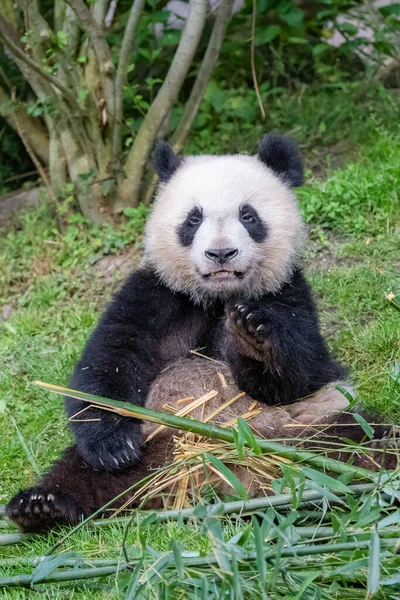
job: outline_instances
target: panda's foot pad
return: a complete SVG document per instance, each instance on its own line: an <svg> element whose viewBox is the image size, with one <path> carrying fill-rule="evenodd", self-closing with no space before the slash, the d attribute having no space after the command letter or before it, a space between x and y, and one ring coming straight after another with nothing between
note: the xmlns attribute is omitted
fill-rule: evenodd
<svg viewBox="0 0 400 600"><path fill-rule="evenodd" d="M270 345L268 339L272 329L271 315L264 309L259 307L256 302L248 303L236 303L229 313L227 325L229 332L235 337L244 352L257 359L262 360L266 352L270 352Z"/></svg>
<svg viewBox="0 0 400 600"><path fill-rule="evenodd" d="M77 502L68 496L55 492L46 491L44 488L38 487L22 491L15 495L6 507L6 516L18 525L21 530L27 532L42 532L50 529L57 525L73 525L79 522L84 513Z"/></svg>

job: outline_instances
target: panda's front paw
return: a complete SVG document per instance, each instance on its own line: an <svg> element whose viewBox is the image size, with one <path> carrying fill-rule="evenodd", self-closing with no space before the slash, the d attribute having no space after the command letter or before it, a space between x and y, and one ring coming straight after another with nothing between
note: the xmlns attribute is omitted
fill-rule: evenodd
<svg viewBox="0 0 400 600"><path fill-rule="evenodd" d="M140 457L143 440L140 423L135 420L122 417L120 421L107 430L102 429L96 436L96 429L92 430L93 435L77 437L77 442L78 452L85 462L97 470L101 470L109 472L123 470L134 465Z"/></svg>
<svg viewBox="0 0 400 600"><path fill-rule="evenodd" d="M270 342L273 325L273 319L270 311L264 307L255 302L239 302L230 309L227 324L228 332L240 346L242 353L250 356L258 360L264 360L266 353L270 352L271 346Z"/></svg>
<svg viewBox="0 0 400 600"><path fill-rule="evenodd" d="M25 532L43 532L52 528L57 525L76 525L84 515L84 511L75 500L61 493L47 490L41 487L34 487L27 490L21 491L13 497L6 507L6 516L11 520L16 523L21 530Z"/></svg>

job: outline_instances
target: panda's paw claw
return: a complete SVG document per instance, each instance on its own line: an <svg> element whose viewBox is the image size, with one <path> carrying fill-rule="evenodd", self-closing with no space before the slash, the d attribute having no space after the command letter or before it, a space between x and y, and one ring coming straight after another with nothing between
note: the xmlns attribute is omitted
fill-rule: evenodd
<svg viewBox="0 0 400 600"><path fill-rule="evenodd" d="M133 466L140 459L143 440L140 424L136 421L132 422L126 418L124 422L115 427L113 431L108 433L108 435L102 438L97 437L93 439L89 438L78 440L78 451L83 460L93 468L98 470L111 472L123 470Z"/></svg>
<svg viewBox="0 0 400 600"><path fill-rule="evenodd" d="M252 336L258 344L262 344L270 333L272 326L270 319L270 316L266 311L259 308L256 303L247 304L238 302L230 312L229 317L229 324L232 334L236 328L244 331L248 335Z"/></svg>
<svg viewBox="0 0 400 600"><path fill-rule="evenodd" d="M73 525L77 523L83 515L83 511L78 504L71 497L55 492L49 492L42 488L37 487L21 491L15 496L11 500L6 507L6 516L11 520L16 523L21 530L27 532L42 532L50 529L57 525Z"/></svg>

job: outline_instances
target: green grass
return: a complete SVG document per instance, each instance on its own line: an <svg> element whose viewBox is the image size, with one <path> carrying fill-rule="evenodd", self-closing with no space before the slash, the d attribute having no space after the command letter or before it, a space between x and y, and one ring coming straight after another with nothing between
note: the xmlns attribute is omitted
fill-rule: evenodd
<svg viewBox="0 0 400 600"><path fill-rule="evenodd" d="M305 268L316 294L320 310L321 326L338 358L348 365L363 402L396 418L400 415L400 387L392 376L400 359L400 313L385 299L386 292L400 293L400 151L399 110L389 94L380 88L364 90L352 87L336 90L308 90L300 97L282 98L270 107L268 124L258 124L242 133L247 148L236 148L240 140L234 130L231 149L223 123L215 123L213 151L253 150L262 129L277 128L292 132L302 146L309 161L325 173L322 181L309 171L308 185L299 192L300 206L311 231L305 254ZM129 222L118 232L108 228L88 230L78 217L62 235L58 231L47 206L19 215L3 235L0 250L0 309L10 305L11 318L0 324L0 504L5 502L20 488L34 482L36 464L43 471L71 440L60 398L32 386L35 379L65 385L73 366L107 299L118 284L118 275L103 277L99 267L103 254L122 253L136 245L140 252L140 237L145 216L144 210L132 211ZM251 551L255 548L255 529L237 516L224 519L220 533L214 521L207 524L168 522L144 527L132 526L126 542L136 554L145 543L156 552L168 552L174 539L186 552L212 553L215 549L215 536L221 535L225 542L242 531L242 547L236 539L232 544ZM322 596L318 596L314 583L305 584L307 573L302 559L285 558L274 590L267 598L365 598L368 549L309 558L310 574L323 566L326 571L345 566L347 560L364 560L360 585L347 590L340 576L320 583ZM67 541L63 549L83 553L88 558L119 557L124 526L117 523L106 527L84 528ZM124 596L130 572L97 583L92 581L63 588L58 583L40 587L44 598L112 599ZM28 539L19 545L1 547L1 559L43 555L61 536L55 531L47 538ZM330 514L327 525L336 527L334 540L351 539L339 533L356 520L338 507ZM257 563L249 561L249 573L240 576L249 586L243 597L263 597L256 583ZM359 525L359 531L370 541L374 524L386 515L381 506L370 523ZM24 563L3 568L2 576L32 572L32 566ZM400 595L397 585L383 586L376 598L393 598ZM232 593L236 581L222 576L221 596L199 593L198 597L223 597L223 586ZM205 150L206 141L194 134L188 144L189 151ZM9 588L4 597L11 600L31 597L31 592ZM349 153L337 159L334 146L344 138L349 142ZM292 525L286 523L282 530L286 536L296 536ZM303 521L300 514L295 526L316 525L316 521ZM156 583L147 597L159 598ZM175 591L170 598L192 597ZM361 498L359 510L369 499ZM26 453L18 432L29 449ZM391 573L381 573L381 579L388 578ZM340 163L339 170L328 166Z"/></svg>

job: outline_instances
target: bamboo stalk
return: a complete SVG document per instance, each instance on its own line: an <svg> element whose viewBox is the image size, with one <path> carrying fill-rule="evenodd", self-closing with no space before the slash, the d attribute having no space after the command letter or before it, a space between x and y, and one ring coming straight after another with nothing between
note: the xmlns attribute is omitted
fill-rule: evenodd
<svg viewBox="0 0 400 600"><path fill-rule="evenodd" d="M223 440L234 444L235 440L232 431L214 424L210 424L186 417L178 417L172 414L153 410L126 402L117 401L42 382L36 380L35 384L42 388L60 395L66 395L95 405L104 410L108 410L127 417L133 417L153 422L198 434L209 438ZM378 477L376 473L367 469L351 465L323 456L316 455L311 452L288 446L278 442L256 438L263 453L270 453L277 454L294 462L304 462L322 469L341 474L345 472L352 474L354 478L374 480ZM246 440L245 445L249 445Z"/></svg>
<svg viewBox="0 0 400 600"><path fill-rule="evenodd" d="M248 514L272 507L277 509L292 505L293 498L292 494L283 494L274 496L267 496L259 498L255 498L245 501L241 500L218 504L218 514L220 517L231 514ZM204 512L198 515L200 504L193 507L178 510L158 511L137 511L136 514L141 518L145 518L151 514L155 514L158 523L164 522L170 520L176 520L196 518L206 518L213 515L216 509L216 504L209 506L203 506ZM298 508L323 500L324 496L320 491L305 491L302 496L302 501ZM376 484L357 484L359 485L348 486L349 492L355 497L368 493L372 493L376 488ZM130 515L116 518L94 520L92 525L96 527L100 527L118 523L126 523L132 520ZM336 491L335 494L340 497L346 495L341 491Z"/></svg>
<svg viewBox="0 0 400 600"><path fill-rule="evenodd" d="M92 578L102 577L114 574L118 571L122 571L127 569L127 565L120 564L122 565L99 567L67 570L61 571L55 571L37 582L38 584L74 581ZM0 587L32 587L32 575L25 574L0 579Z"/></svg>
<svg viewBox="0 0 400 600"><path fill-rule="evenodd" d="M45 555L38 555L31 557L24 557L0 560L0 567L15 567L25 565L29 565L36 566L49 557ZM121 561L121 559L92 559L88 558L86 559L82 559L80 565L85 567L102 566L117 566ZM75 567L77 563L77 558L72 558L70 559L65 559L62 564L63 567Z"/></svg>
<svg viewBox="0 0 400 600"><path fill-rule="evenodd" d="M304 541L305 538L310 542L317 538L320 542L322 537L332 540L336 536L340 535L340 532L335 532L333 528L328 526L313 525L315 526L295 526L296 531ZM45 555L39 555L31 557L23 557L0 560L0 567L15 567L25 565L29 565L36 566L49 557ZM121 558L107 559L93 559L83 557L79 567L95 567L115 566L121 563ZM100 520L92 523L94 525L125 524L133 520L131 517L116 517L116 518ZM355 530L350 527L346 532L346 536L353 538L360 536L372 535L372 531ZM392 527L379 530L380 537L393 537L397 536L398 531L397 527ZM75 557L70 559L65 559L62 564L63 567L75 567L77 562ZM321 518L321 512L318 512L318 518Z"/></svg>
<svg viewBox="0 0 400 600"><path fill-rule="evenodd" d="M219 504L218 514L220 517L231 514L248 515L261 510L273 507L278 511L290 507L293 499L292 494L282 494L274 496L268 496ZM215 505L203 506L204 512L199 513L200 504L193 507L178 510L160 511L136 511L138 518L145 518L151 514L156 514L156 522L160 523L171 520L202 519L213 515L216 509ZM81 523L76 526L54 545L47 554L51 554L57 549L79 529L91 521L90 525L94 527L105 527L109 525L125 524L131 521L132 516L115 517L96 520L94 518L103 512L106 507L113 505L115 498ZM325 496L319 491L305 491L302 496L302 500L297 509L303 509L309 506L315 508L315 504L321 501ZM17 532L9 534L0 535L0 546L14 544L27 539L30 535ZM357 484L359 485L348 486L349 491L355 498L365 493L371 493L377 489L375 484ZM336 491L336 496L341 497L345 495L343 491ZM339 502L330 501L331 506ZM125 494L128 490L123 492L121 496ZM381 494L384 499L386 494Z"/></svg>
<svg viewBox="0 0 400 600"><path fill-rule="evenodd" d="M27 538L31 537L31 535L18 532L14 533L1 534L0 537L0 546L10 545L15 544L27 539Z"/></svg>
<svg viewBox="0 0 400 600"><path fill-rule="evenodd" d="M314 546L304 545L294 546L277 550L267 547L263 559L269 562L277 557L296 557L335 553L354 550L367 549L370 544L370 540L358 540L353 542L345 542L334 544L318 544ZM143 559L139 559L126 563L122 562L114 566L105 566L89 568L55 571L37 582L39 584L72 581L103 577L127 570L131 570L133 565ZM186 567L208 566L218 564L218 558L214 555L207 556L181 557L182 564ZM18 575L0 579L0 587L32 587L32 575ZM257 551L240 552L235 553L236 558L241 562L258 560ZM383 539L380 547L396 550L399 544L398 539ZM169 552L162 555L167 557L173 554ZM173 561L170 566L175 566ZM157 560L161 559L160 555Z"/></svg>

